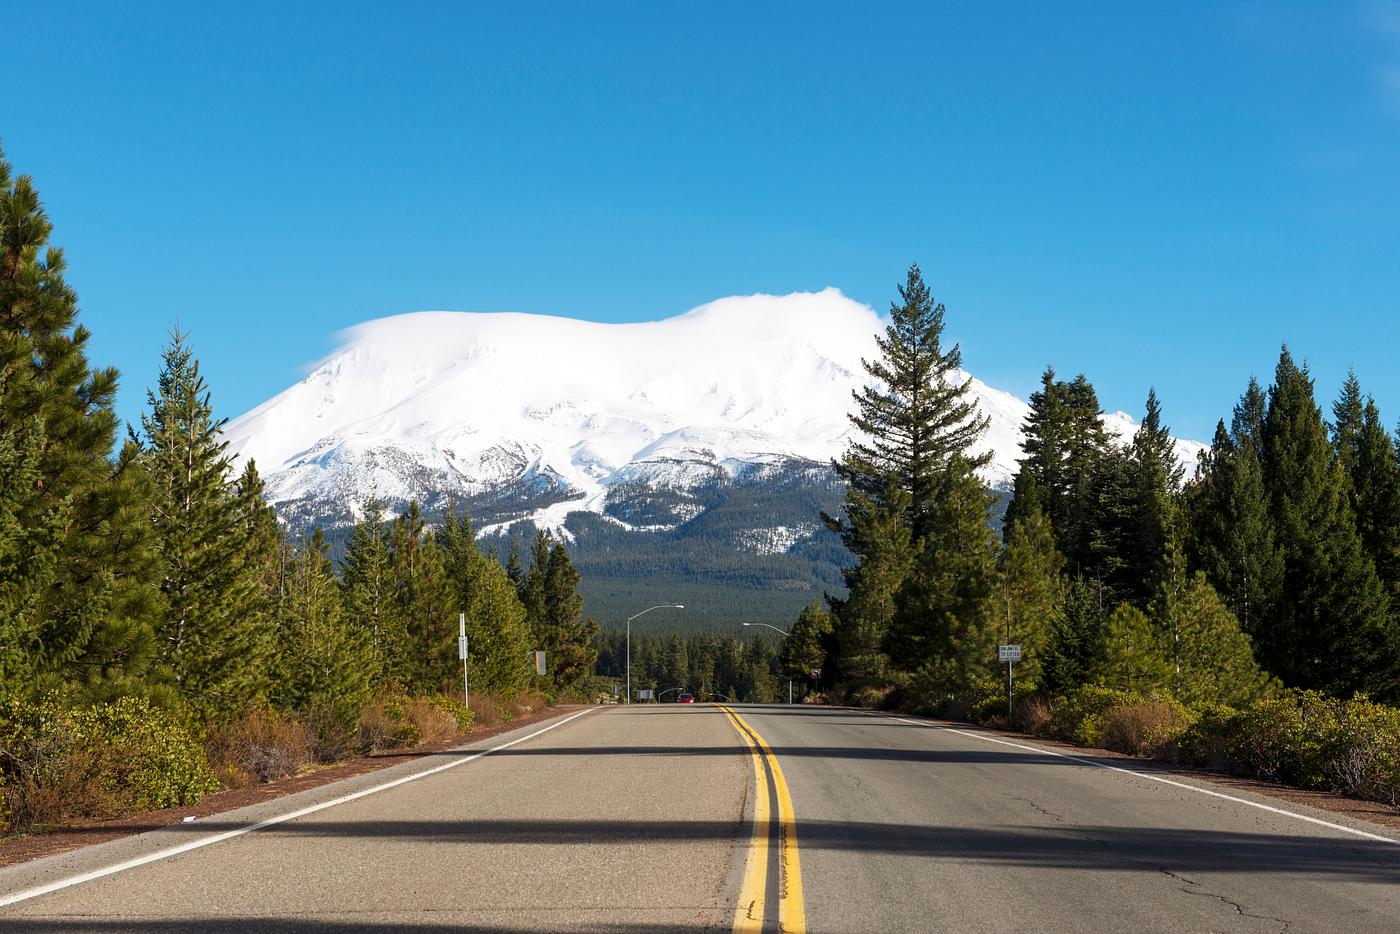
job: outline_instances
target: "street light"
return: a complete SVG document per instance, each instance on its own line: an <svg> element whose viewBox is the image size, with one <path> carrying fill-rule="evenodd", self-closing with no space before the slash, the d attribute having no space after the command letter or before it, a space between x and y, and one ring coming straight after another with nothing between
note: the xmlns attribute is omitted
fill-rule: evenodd
<svg viewBox="0 0 1400 934"><path fill-rule="evenodd" d="M626 619L627 620L626 663L626 679L627 693L625 701L629 705L632 694L630 683L630 625L633 620L655 609L668 608L684 609L684 605L674 604L652 606Z"/></svg>

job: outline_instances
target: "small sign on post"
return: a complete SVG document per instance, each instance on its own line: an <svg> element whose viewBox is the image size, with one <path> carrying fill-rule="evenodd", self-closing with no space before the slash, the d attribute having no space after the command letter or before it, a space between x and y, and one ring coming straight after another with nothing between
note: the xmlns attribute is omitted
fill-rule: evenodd
<svg viewBox="0 0 1400 934"><path fill-rule="evenodd" d="M546 651L534 651L532 654L532 660L533 668L536 674L542 676L546 674Z"/></svg>
<svg viewBox="0 0 1400 934"><path fill-rule="evenodd" d="M1021 661L1022 657L1022 647L1018 644L1004 644L999 646L999 660L1007 663L1008 676L1007 680L1008 726L1010 726L1013 710L1012 704L1013 690L1012 671L1014 663Z"/></svg>

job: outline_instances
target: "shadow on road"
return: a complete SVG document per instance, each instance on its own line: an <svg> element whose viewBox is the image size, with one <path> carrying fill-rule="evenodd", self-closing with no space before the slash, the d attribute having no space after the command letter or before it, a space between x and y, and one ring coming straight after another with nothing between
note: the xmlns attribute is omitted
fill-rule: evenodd
<svg viewBox="0 0 1400 934"><path fill-rule="evenodd" d="M880 853L929 860L950 860L1030 868L1073 869L1098 872L1168 868L1178 872L1277 873L1342 880L1400 882L1400 847L1387 843L1294 835L1106 825L1010 826L996 828L798 819L797 835L801 849ZM308 819L281 824L258 832L260 836L290 839L367 839L421 843L502 846L608 846L661 843L682 845L714 839L736 840L747 830L743 821L515 820L377 820L345 821ZM244 825L211 821L165 828L171 832L214 833Z"/></svg>

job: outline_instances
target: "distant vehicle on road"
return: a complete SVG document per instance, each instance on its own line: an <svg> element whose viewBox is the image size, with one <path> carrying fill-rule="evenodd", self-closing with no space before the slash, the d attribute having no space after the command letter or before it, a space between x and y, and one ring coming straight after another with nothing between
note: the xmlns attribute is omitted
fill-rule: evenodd
<svg viewBox="0 0 1400 934"><path fill-rule="evenodd" d="M681 693L677 699L677 703L688 704L695 703L695 699L693 695L688 693Z"/></svg>

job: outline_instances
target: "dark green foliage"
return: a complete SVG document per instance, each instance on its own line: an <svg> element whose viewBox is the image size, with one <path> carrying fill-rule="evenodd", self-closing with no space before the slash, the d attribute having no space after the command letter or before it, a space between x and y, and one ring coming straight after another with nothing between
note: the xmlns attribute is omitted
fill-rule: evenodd
<svg viewBox="0 0 1400 934"><path fill-rule="evenodd" d="M158 690L161 677L150 669L155 655L153 628L159 605L154 572L155 550L142 501L146 489L130 469L130 457L111 460L118 421L111 407L118 381L115 369L92 370L85 355L89 332L77 322L77 297L64 278L66 267L62 251L48 244L52 230L31 178L14 175L0 152L0 457L6 472L0 483L0 521L10 530L0 552L0 683L35 692L52 688L89 698Z"/></svg>
<svg viewBox="0 0 1400 934"><path fill-rule="evenodd" d="M1223 422L1218 425L1215 438L1195 481L1189 485L1184 499L1188 522L1186 549L1192 566L1203 570L1247 633L1252 633L1261 622L1270 619L1282 595L1283 563L1276 540L1258 447L1258 435L1249 413L1259 389L1254 381L1236 411L1233 433L1226 433Z"/></svg>
<svg viewBox="0 0 1400 934"><path fill-rule="evenodd" d="M971 396L970 378L962 378L960 347L943 348L944 306L934 302L917 266L911 266L905 284L899 287L901 302L891 305L891 323L877 340L881 357L863 364L871 381L855 394L856 409L850 420L864 438L853 442L835 470L855 494L874 504L885 504L890 482L902 493L913 540L918 541L930 530L940 476L954 457L969 457L968 449L984 434L987 424ZM974 469L990 461L990 452L971 458Z"/></svg>
<svg viewBox="0 0 1400 934"><path fill-rule="evenodd" d="M1111 449L1101 422L1102 411L1095 390L1082 373L1070 382L1056 381L1054 368L1048 367L1042 377L1042 387L1030 397L1030 411L1023 429L1023 452L1013 497L1007 508L1007 523L1013 522L1026 512L1027 480L1034 480L1033 494L1050 521L1058 547L1073 573L1083 572L1090 566L1095 526L1095 502L1101 498L1103 458Z"/></svg>
<svg viewBox="0 0 1400 934"><path fill-rule="evenodd" d="M853 489L848 496L843 532L849 547L862 557L860 562L845 573L849 596L844 599L832 599L836 664L830 674L834 679L855 684L885 678L889 665L886 645L896 614L896 598L913 570L915 553L910 530L904 520L906 494L892 483L878 501L868 499Z"/></svg>
<svg viewBox="0 0 1400 934"><path fill-rule="evenodd" d="M390 562L393 615L403 623L404 655L391 666L394 682L419 691L433 691L455 683L455 675L459 664L456 651L457 614L455 594L447 573L442 552L427 525L415 501L403 515L396 518L389 528Z"/></svg>
<svg viewBox="0 0 1400 934"><path fill-rule="evenodd" d="M1255 630L1261 661L1289 685L1321 688L1342 694L1366 689L1389 697L1397 691L1396 662L1399 652L1388 600L1370 557L1364 552L1349 501L1350 484L1341 458L1335 455L1313 393L1313 383L1305 367L1298 367L1285 347L1279 361L1264 426L1262 459L1276 534L1284 565L1282 597L1269 622Z"/></svg>
<svg viewBox="0 0 1400 934"><path fill-rule="evenodd" d="M1005 546L1000 555L996 611L1005 611L1006 623L1005 635L1006 643L1022 645L1023 659L1016 669L1016 678L1025 690L1034 690L1040 683L1042 666L1050 634L1062 612L1066 585L1063 576L1064 557L1056 549L1049 521L1036 498L1030 496L1023 500L1025 508L1022 515L1010 524L1005 533ZM1027 473L1028 483L1035 483Z"/></svg>
<svg viewBox="0 0 1400 934"><path fill-rule="evenodd" d="M148 393L149 410L142 418L144 446L140 461L151 482L151 521L161 545L164 610L158 629L160 652L186 702L207 722L231 720L265 689L272 623L269 602L249 544L250 522L232 484L230 464L205 384L185 336L177 331L163 354L164 363L157 389Z"/></svg>
<svg viewBox="0 0 1400 934"><path fill-rule="evenodd" d="M1051 620L1042 670L1042 687L1052 695L1065 692L1091 681L1103 652L1106 614L1102 602L1102 589L1098 583L1076 579L1068 586L1063 611Z"/></svg>
<svg viewBox="0 0 1400 934"><path fill-rule="evenodd" d="M435 539L442 550L445 570L461 612L465 613L470 647L470 672L476 689L492 690L511 698L528 685L530 677L529 660L532 638L526 611L507 572L493 556L483 554L477 546L470 518L454 508L447 513L435 533Z"/></svg>
<svg viewBox="0 0 1400 934"><path fill-rule="evenodd" d="M916 673L931 691L958 696L995 677L997 635L991 614L996 580L997 539L989 524L992 499L965 461L955 460L936 489L929 533L916 557L913 570L898 593L896 614L886 642L889 655L901 671Z"/></svg>
<svg viewBox="0 0 1400 934"><path fill-rule="evenodd" d="M697 634L676 634L661 636L633 631L631 643L633 689L669 690L664 699L672 702L679 692L689 692L702 701L721 699L752 703L770 703L787 698L787 680L780 645L761 636L744 643L735 635ZM595 640L598 656L597 669L606 683L608 676L620 687L625 681L625 654L624 633L606 631ZM811 684L808 680L792 677L795 699L800 699Z"/></svg>
<svg viewBox="0 0 1400 934"><path fill-rule="evenodd" d="M822 669L831 646L832 622L831 615L820 601L813 600L797 617L783 643L784 674L789 678L812 680L812 671Z"/></svg>
<svg viewBox="0 0 1400 934"><path fill-rule="evenodd" d="M1378 575L1387 588L1393 612L1400 611L1400 450L1382 422L1380 412L1373 399L1368 397L1362 409L1360 420L1341 456L1351 483L1351 503L1363 549L1373 560Z"/></svg>
<svg viewBox="0 0 1400 934"><path fill-rule="evenodd" d="M599 628L594 620L584 616L583 596L578 592L580 576L574 568L562 543L555 542L550 546L547 564L543 575L545 596L541 646L545 650L550 677L559 688L569 691L592 672L597 656L594 644Z"/></svg>
<svg viewBox="0 0 1400 934"><path fill-rule="evenodd" d="M363 517L352 530L341 570L342 598L347 624L363 633L368 653L367 661L372 683L376 688L406 678L411 648L406 625L395 591L393 560L388 530L379 501L365 503Z"/></svg>
<svg viewBox="0 0 1400 934"><path fill-rule="evenodd" d="M348 743L360 713L372 694L367 634L363 629L348 625L342 607L340 588L320 531L301 541L289 559L279 612L271 700L281 709L304 714L315 727L314 732L324 743L338 737Z"/></svg>

